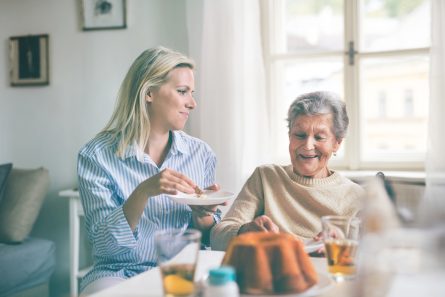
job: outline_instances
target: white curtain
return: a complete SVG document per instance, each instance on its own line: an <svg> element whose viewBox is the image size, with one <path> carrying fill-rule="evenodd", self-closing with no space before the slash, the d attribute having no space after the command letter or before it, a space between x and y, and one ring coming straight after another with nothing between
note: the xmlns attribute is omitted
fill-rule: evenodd
<svg viewBox="0 0 445 297"><path fill-rule="evenodd" d="M426 186L425 203L423 211L423 218L426 223L430 225L445 224L445 134L444 130L445 126L445 1L441 0L432 0L432 35L430 85L431 95L428 134L428 145L426 165Z"/></svg>
<svg viewBox="0 0 445 297"><path fill-rule="evenodd" d="M191 134L200 138L207 142L215 152L218 160L217 171L217 180L224 189L238 192L254 168L266 161L269 143L268 119L266 109L265 82L265 75L261 42L261 29L259 0L226 0L222 1L206 0L202 1L194 0L189 0L187 6L189 54L197 62L196 81L196 93L198 108L191 117L188 129Z"/></svg>

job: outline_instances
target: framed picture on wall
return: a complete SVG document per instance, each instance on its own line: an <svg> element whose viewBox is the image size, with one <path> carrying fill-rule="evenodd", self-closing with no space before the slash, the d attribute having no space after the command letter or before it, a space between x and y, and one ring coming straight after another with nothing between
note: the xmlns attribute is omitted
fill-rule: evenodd
<svg viewBox="0 0 445 297"><path fill-rule="evenodd" d="M49 84L49 58L48 53L49 41L49 37L46 33L42 35L14 36L9 38L10 58L10 82L11 86L47 85Z"/></svg>
<svg viewBox="0 0 445 297"><path fill-rule="evenodd" d="M125 29L127 25L126 24L126 0L81 0L82 22L82 28L84 31L95 30L120 29Z"/></svg>

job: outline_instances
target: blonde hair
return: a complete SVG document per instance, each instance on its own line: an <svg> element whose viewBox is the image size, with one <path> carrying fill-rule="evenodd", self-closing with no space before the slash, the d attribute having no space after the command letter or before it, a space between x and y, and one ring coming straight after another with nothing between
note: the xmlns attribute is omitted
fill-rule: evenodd
<svg viewBox="0 0 445 297"><path fill-rule="evenodd" d="M113 139L118 139L118 143L116 153L118 157L123 157L128 146L134 142L143 150L148 143L150 128L150 120L145 97L149 90L158 88L168 80L168 75L171 70L180 67L187 67L194 70L194 61L180 53L164 47L156 47L144 51L139 55L130 67L119 89L117 100L113 113L108 123L99 134L106 133L110 133Z"/></svg>

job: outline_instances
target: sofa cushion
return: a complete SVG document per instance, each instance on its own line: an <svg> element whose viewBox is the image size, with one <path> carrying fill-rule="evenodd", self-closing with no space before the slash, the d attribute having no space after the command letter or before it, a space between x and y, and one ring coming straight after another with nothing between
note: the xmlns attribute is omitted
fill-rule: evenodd
<svg viewBox="0 0 445 297"><path fill-rule="evenodd" d="M49 177L48 170L43 168L31 169L17 169L13 168L11 171L7 180L3 199L0 203L0 242L7 243L20 242L24 240L29 234L37 217L49 187Z"/></svg>
<svg viewBox="0 0 445 297"><path fill-rule="evenodd" d="M12 163L8 163L6 164L1 164L0 167L0 203L1 203L3 196L7 178L9 175L10 171L12 167Z"/></svg>
<svg viewBox="0 0 445 297"><path fill-rule="evenodd" d="M19 244L4 244L0 243L0 297L10 296L14 293L48 282L56 266L55 255L55 246L54 242L44 239L33 238L29 237Z"/></svg>

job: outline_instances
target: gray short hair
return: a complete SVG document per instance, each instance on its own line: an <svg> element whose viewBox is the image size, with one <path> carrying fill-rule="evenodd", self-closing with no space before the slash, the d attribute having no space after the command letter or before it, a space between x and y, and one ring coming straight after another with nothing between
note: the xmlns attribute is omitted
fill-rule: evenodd
<svg viewBox="0 0 445 297"><path fill-rule="evenodd" d="M345 103L340 98L337 94L323 91L318 91L299 95L292 103L289 108L287 120L289 131L293 124L293 123L298 116L306 115L310 115L333 114L333 131L337 139L343 139L346 135L349 122Z"/></svg>

